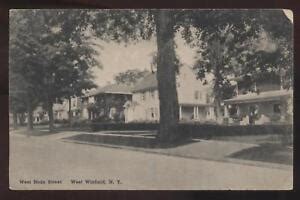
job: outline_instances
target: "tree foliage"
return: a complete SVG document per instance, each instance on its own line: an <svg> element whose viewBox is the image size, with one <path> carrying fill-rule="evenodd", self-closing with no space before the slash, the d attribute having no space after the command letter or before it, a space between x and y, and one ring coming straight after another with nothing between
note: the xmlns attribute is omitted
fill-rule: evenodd
<svg viewBox="0 0 300 200"><path fill-rule="evenodd" d="M131 69L124 72L121 72L114 77L116 83L121 84L133 85L134 84L139 80L144 77L148 74L150 73L150 72L146 70L142 71L138 69Z"/></svg>
<svg viewBox="0 0 300 200"><path fill-rule="evenodd" d="M68 96L80 95L83 89L88 89L94 86L90 67L98 65L94 57L96 53L89 42L88 35L84 32L88 30L87 21L89 16L85 10L12 10L10 18L10 80L11 91L16 90L15 94L21 93L26 94L30 102L34 99L46 105L48 109L49 118L52 114L52 106L54 102Z"/></svg>
<svg viewBox="0 0 300 200"><path fill-rule="evenodd" d="M234 77L242 77L244 82L248 82L247 86L251 88L251 84L259 79L262 80L262 75L273 78L272 73L279 75L284 71L287 76L291 76L292 65L291 44L292 25L281 10L204 10L202 16L195 14L195 17L190 17L190 24L183 29L183 36L187 42L198 49L198 56L194 67L197 71L198 78L205 79L209 73L214 75L213 82L214 94L217 111L217 117L220 116L220 104L223 99L230 98L235 94L230 80Z"/></svg>
<svg viewBox="0 0 300 200"><path fill-rule="evenodd" d="M178 120L178 103L175 79L180 62L175 52L176 47L174 37L180 30L185 41L198 49L199 58L195 66L198 71L199 78L204 78L207 73L214 73L214 89L218 106L222 98L229 93L226 89L230 89L229 77L247 74L255 75L257 66L262 70L271 71L281 73L282 69L286 69L284 74L291 77L292 26L281 10L190 10L182 9L180 10L33 10L20 10L12 15L10 47L11 58L10 62L11 70L25 84L12 86L26 92L27 96L40 97L41 101L49 103L64 97L80 94L83 88L88 88L92 87L90 67L97 65L93 56L95 53L88 39L91 34L102 40L122 42L126 44L156 37L157 51L155 58L157 66L157 75L160 104L160 134L165 134L166 138L171 137L175 133ZM276 41L276 49L272 51L259 50L255 45L265 31L270 41Z"/></svg>

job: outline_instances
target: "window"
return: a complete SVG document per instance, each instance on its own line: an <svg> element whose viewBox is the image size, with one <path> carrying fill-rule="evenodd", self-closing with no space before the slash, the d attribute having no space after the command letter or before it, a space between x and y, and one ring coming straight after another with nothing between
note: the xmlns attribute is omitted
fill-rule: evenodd
<svg viewBox="0 0 300 200"><path fill-rule="evenodd" d="M155 111L155 116L158 116L158 108L156 106Z"/></svg>
<svg viewBox="0 0 300 200"><path fill-rule="evenodd" d="M141 93L141 100L144 101L145 99L145 93Z"/></svg>
<svg viewBox="0 0 300 200"><path fill-rule="evenodd" d="M153 112L155 112L153 107L152 109L151 107L151 117L154 118L155 117L155 113Z"/></svg>
<svg viewBox="0 0 300 200"><path fill-rule="evenodd" d="M207 116L210 116L210 112L209 109L206 113Z"/></svg>
<svg viewBox="0 0 300 200"><path fill-rule="evenodd" d="M195 91L194 98L197 100L199 97L199 91Z"/></svg>
<svg viewBox="0 0 300 200"><path fill-rule="evenodd" d="M250 117L256 117L258 113L258 105L257 104L253 104L255 105L251 105L249 108L249 111Z"/></svg>
<svg viewBox="0 0 300 200"><path fill-rule="evenodd" d="M155 91L152 91L151 94L151 96L154 100L155 98Z"/></svg>
<svg viewBox="0 0 300 200"><path fill-rule="evenodd" d="M203 98L202 97L202 95L200 91L195 91L195 92L194 96L196 100Z"/></svg>
<svg viewBox="0 0 300 200"><path fill-rule="evenodd" d="M274 113L280 114L281 112L281 105L279 104L275 104L274 103L273 108Z"/></svg>
<svg viewBox="0 0 300 200"><path fill-rule="evenodd" d="M209 94L206 94L206 103L210 103L210 98Z"/></svg>
<svg viewBox="0 0 300 200"><path fill-rule="evenodd" d="M238 109L237 105L232 105L228 108L229 114L230 116L234 116L238 114Z"/></svg>

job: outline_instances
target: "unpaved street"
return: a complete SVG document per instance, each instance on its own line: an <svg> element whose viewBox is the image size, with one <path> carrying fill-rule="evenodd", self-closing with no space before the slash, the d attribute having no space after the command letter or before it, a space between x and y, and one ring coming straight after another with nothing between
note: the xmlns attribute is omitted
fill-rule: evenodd
<svg viewBox="0 0 300 200"><path fill-rule="evenodd" d="M292 170L275 169L269 168L211 161L170 156L120 149L64 142L61 140L52 136L28 137L21 135L11 134L10 139L10 184L12 189L147 189L154 189L158 190L163 189L209 190L224 189L292 189Z"/></svg>

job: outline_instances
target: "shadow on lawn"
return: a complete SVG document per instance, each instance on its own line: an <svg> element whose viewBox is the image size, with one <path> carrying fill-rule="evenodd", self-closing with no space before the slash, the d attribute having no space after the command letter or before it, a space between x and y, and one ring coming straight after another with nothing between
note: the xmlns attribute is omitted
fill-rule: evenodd
<svg viewBox="0 0 300 200"><path fill-rule="evenodd" d="M50 130L32 130L34 131L30 131L29 134L27 133L24 134L28 134L30 136L46 136L60 133L59 131L55 130L51 132L48 131Z"/></svg>
<svg viewBox="0 0 300 200"><path fill-rule="evenodd" d="M276 163L282 164L293 165L293 149L283 145L278 144L264 143L265 144L261 144L258 146L242 150L238 152L232 154L228 157L239 159L267 162Z"/></svg>
<svg viewBox="0 0 300 200"><path fill-rule="evenodd" d="M170 148L188 144L195 142L190 139L185 139L183 140L170 143L159 143L157 139L154 137L126 137L122 136L104 135L84 134L81 134L70 137L64 139L73 141L86 142L97 144L105 144L121 146L125 146L143 148Z"/></svg>
<svg viewBox="0 0 300 200"><path fill-rule="evenodd" d="M13 133L29 136L44 136L56 134L61 132L60 131L56 129L55 130L51 132L47 129L42 127L34 127L34 129L32 130L28 130L27 128L23 127L20 128L11 130Z"/></svg>

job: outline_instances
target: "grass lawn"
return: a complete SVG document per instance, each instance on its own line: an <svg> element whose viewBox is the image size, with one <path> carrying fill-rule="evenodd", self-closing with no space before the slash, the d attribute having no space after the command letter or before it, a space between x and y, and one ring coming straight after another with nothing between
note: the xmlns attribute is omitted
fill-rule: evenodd
<svg viewBox="0 0 300 200"><path fill-rule="evenodd" d="M285 141L282 141L285 139L284 136L280 135L271 134L268 134L264 135L253 135L235 136L214 136L204 139L215 140L227 141L236 142L246 143L257 144L263 144L267 143L276 144L281 144ZM291 145L293 144L288 144Z"/></svg>
<svg viewBox="0 0 300 200"><path fill-rule="evenodd" d="M283 145L266 143L267 144L262 144L256 147L254 147L242 150L231 155L230 156L231 158L242 159L246 160L259 161L275 163L291 165L293 165L293 149Z"/></svg>
<svg viewBox="0 0 300 200"><path fill-rule="evenodd" d="M52 132L49 132L48 126L44 125L39 125L41 126L34 126L34 129L29 131L27 128L28 127L19 127L16 129L14 129L10 130L10 132L18 134L26 135L31 136L44 136L54 134L56 134L60 132L58 129L54 129L56 130Z"/></svg>
<svg viewBox="0 0 300 200"><path fill-rule="evenodd" d="M233 154L229 156L231 158L247 160L258 161L283 164L289 165L293 165L293 143L290 135L285 136L281 135L268 134L266 135L257 135L235 136L213 136L208 139L215 140L233 142L245 143L254 144L258 145L258 146L242 150Z"/></svg>
<svg viewBox="0 0 300 200"><path fill-rule="evenodd" d="M121 146L125 146L141 148L169 148L187 144L194 142L195 141L189 140L183 140L185 141L169 144L162 144L158 143L156 139L153 135L149 136L150 134L147 136L145 135L141 136L137 135L137 133L127 136L118 136L113 133L110 133L110 135L85 134L80 134L70 137L64 139L66 139L76 141L81 141L85 142L103 144L107 144ZM128 133L130 132L125 132Z"/></svg>
<svg viewBox="0 0 300 200"><path fill-rule="evenodd" d="M129 135L117 135L111 132L103 134L80 134L62 139L64 139L69 141L99 145L112 145L118 147L145 151L149 152L165 154L186 157L201 158L205 159L220 160L236 159L240 161L246 160L251 161L260 161L268 163L273 163L289 165L293 165L293 149L281 144L275 143L262 143L262 137L247 137L248 141L252 143L248 144L240 137L232 144L232 138L225 141L219 141L222 139L216 140L202 140L204 141L187 140L180 143L164 145L158 143L154 136L143 136L135 134L128 134L131 132L125 132ZM255 141L260 144L252 144L254 140ZM238 141L244 141L242 142L236 142Z"/></svg>

